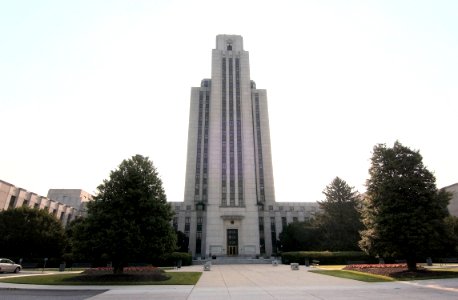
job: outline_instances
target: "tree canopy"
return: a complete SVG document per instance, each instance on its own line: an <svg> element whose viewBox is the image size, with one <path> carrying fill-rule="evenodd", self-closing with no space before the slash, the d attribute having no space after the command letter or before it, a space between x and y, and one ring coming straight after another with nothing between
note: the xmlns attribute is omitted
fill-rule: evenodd
<svg viewBox="0 0 458 300"><path fill-rule="evenodd" d="M453 246L451 250L452 250L450 254L455 258L458 253L458 217L450 215L451 216L446 217L445 220L446 227L449 231L450 241Z"/></svg>
<svg viewBox="0 0 458 300"><path fill-rule="evenodd" d="M349 186L345 181L337 176L325 189L322 193L326 196L326 200L318 202L322 212L316 216L315 224L319 228L321 248L325 250L338 251L359 250L358 243L360 239L359 231L362 229L362 224L359 209L360 204L359 193Z"/></svg>
<svg viewBox="0 0 458 300"><path fill-rule="evenodd" d="M122 162L117 169L111 172L109 180L105 180L98 188L98 193L92 202L88 203L88 215L86 219L77 223L72 230L72 244L75 255L90 258L94 261L112 261L115 273L120 273L129 261L136 261L149 262L175 250L176 244L176 235L170 222L174 214L166 200L166 195L157 171L149 159L140 155L136 155L129 159Z"/></svg>
<svg viewBox="0 0 458 300"><path fill-rule="evenodd" d="M63 226L56 218L48 212L44 210L33 209L28 207L11 208L0 212L0 252L2 256L21 258L46 258L51 257L59 259L65 246L65 238Z"/></svg>
<svg viewBox="0 0 458 300"><path fill-rule="evenodd" d="M309 221L302 222L293 222L287 225L282 231L279 236L280 246L282 252L294 251L311 250L320 250L319 245L319 240L318 229Z"/></svg>
<svg viewBox="0 0 458 300"><path fill-rule="evenodd" d="M384 144L379 144L374 147L369 172L370 177L367 181L367 192L364 198L362 213L365 229L361 233L360 248L370 254L385 257L401 257L406 258L409 270L416 270L416 259L427 257L443 251L447 235L447 231L444 224L444 219L448 214L447 205L451 195L443 191L437 191L434 175L423 165L422 157L418 151L414 151L404 146L400 142L396 142L391 149Z"/></svg>

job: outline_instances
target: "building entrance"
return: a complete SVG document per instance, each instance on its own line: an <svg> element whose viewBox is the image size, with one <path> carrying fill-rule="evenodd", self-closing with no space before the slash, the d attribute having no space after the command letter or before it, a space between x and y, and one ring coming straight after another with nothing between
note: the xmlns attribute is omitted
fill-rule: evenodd
<svg viewBox="0 0 458 300"><path fill-rule="evenodd" d="M238 255L238 229L227 229L227 255L230 256L234 256Z"/></svg>

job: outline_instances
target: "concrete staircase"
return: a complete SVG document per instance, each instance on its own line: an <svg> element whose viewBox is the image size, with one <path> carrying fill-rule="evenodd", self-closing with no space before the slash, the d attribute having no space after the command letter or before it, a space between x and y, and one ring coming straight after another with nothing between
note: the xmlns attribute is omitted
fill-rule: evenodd
<svg viewBox="0 0 458 300"><path fill-rule="evenodd" d="M270 258L253 258L249 257L233 256L224 256L220 257L216 257L215 259L210 259L212 258L207 259L193 260L193 265L201 265L205 264L205 262L209 261L213 265L217 265L240 264L272 264L272 260L273 261L277 259L272 257Z"/></svg>

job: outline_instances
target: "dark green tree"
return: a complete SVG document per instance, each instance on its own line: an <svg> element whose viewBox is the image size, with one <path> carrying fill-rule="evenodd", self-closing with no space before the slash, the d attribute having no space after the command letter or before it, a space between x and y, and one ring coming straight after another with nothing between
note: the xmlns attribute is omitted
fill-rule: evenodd
<svg viewBox="0 0 458 300"><path fill-rule="evenodd" d="M170 204L166 202L166 197L161 180L156 169L148 158L140 155L136 155L129 159L123 161L117 169L111 172L109 180L105 180L98 188L98 193L92 202L88 203L88 215L83 221L76 224L72 231L72 242L75 257L87 257L96 262L105 261L111 261L115 273L121 273L129 261L136 261L151 262L166 254L173 252L176 246L176 235L171 224L173 213Z"/></svg>
<svg viewBox="0 0 458 300"><path fill-rule="evenodd" d="M322 212L316 216L316 224L321 234L321 247L326 250L334 251L359 250L358 243L360 239L359 231L363 229L359 208L361 203L359 193L352 188L343 180L337 177L324 189L323 193L327 199L318 202Z"/></svg>
<svg viewBox="0 0 458 300"><path fill-rule="evenodd" d="M186 254L189 250L189 237L184 233L180 231L176 231L177 239L177 247L176 251L181 252L186 252Z"/></svg>
<svg viewBox="0 0 458 300"><path fill-rule="evenodd" d="M28 207L21 207L19 208L10 209L0 212L0 251L2 256L22 258L60 258L62 254L66 241L62 224L52 215L48 212L44 210L33 209Z"/></svg>
<svg viewBox="0 0 458 300"><path fill-rule="evenodd" d="M449 254L453 257L457 257L456 256L458 253L458 217L449 215L451 216L446 217L444 221L445 221L446 227L449 231L450 241L453 246L451 250L453 251Z"/></svg>
<svg viewBox="0 0 458 300"><path fill-rule="evenodd" d="M67 241L63 256L63 260L68 263L71 263L76 260L79 261L88 261L88 258L81 256L81 253L74 253L78 245L77 244L79 240L82 240L81 237L75 237L75 235L82 234L83 232L79 226L82 226L85 221L82 217L77 217L65 227L65 234Z"/></svg>
<svg viewBox="0 0 458 300"><path fill-rule="evenodd" d="M287 225L280 234L279 239L280 247L282 252L294 251L315 250L319 250L319 234L318 229L314 226L312 222L308 221L302 222L294 222Z"/></svg>
<svg viewBox="0 0 458 300"><path fill-rule="evenodd" d="M360 248L370 254L385 257L403 257L407 260L408 269L412 271L416 270L416 260L439 253L444 250L448 232L445 226L444 219L448 214L447 206L450 196L447 192L437 190L434 176L423 164L421 154L408 148L397 141L392 148L388 148L383 144L379 144L374 147L369 171L370 177L367 181L367 192L364 199L362 213L365 229L361 233Z"/></svg>

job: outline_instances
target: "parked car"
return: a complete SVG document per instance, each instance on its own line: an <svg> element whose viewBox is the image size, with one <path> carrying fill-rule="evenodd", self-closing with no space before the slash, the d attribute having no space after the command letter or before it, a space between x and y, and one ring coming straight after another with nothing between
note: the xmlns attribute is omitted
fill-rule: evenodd
<svg viewBox="0 0 458 300"><path fill-rule="evenodd" d="M12 272L17 273L21 271L22 267L20 264L17 264L12 261L12 260L4 258L0 258L0 273L8 272Z"/></svg>

